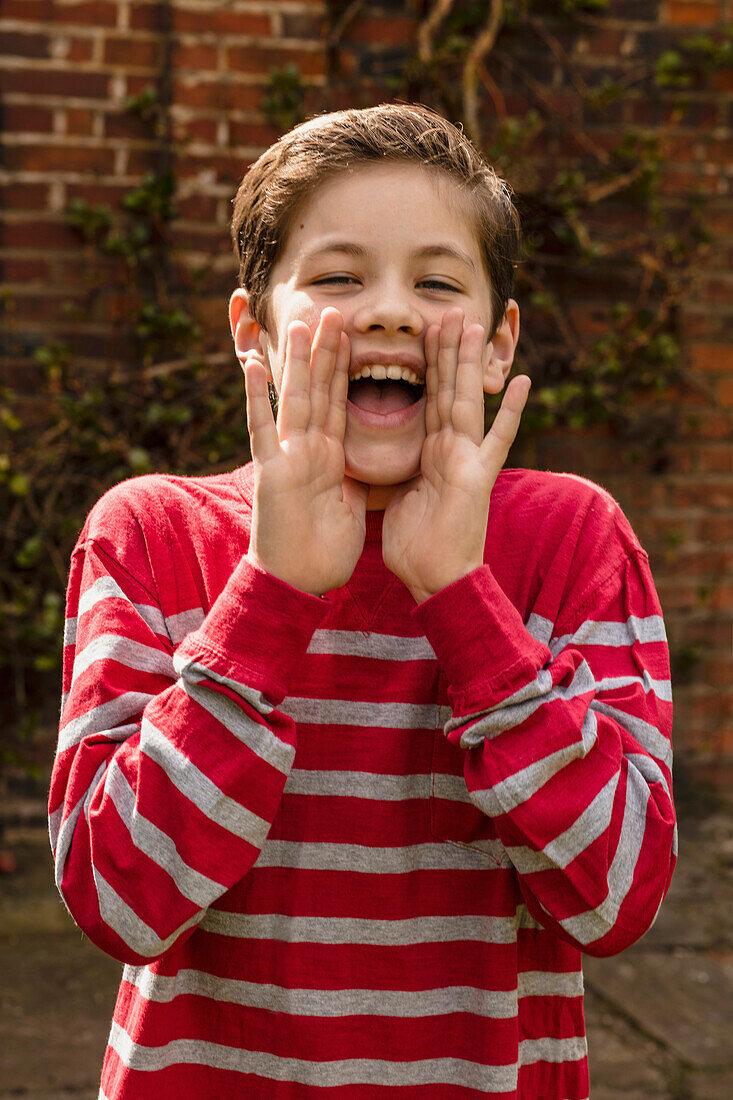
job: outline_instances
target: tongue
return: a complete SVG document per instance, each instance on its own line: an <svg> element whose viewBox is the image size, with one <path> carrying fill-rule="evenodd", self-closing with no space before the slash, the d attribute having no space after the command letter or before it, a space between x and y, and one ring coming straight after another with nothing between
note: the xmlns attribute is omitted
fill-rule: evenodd
<svg viewBox="0 0 733 1100"><path fill-rule="evenodd" d="M408 384L397 382L377 382L367 379L350 383L348 397L351 402L364 410L384 415L403 409L414 403L415 397Z"/></svg>

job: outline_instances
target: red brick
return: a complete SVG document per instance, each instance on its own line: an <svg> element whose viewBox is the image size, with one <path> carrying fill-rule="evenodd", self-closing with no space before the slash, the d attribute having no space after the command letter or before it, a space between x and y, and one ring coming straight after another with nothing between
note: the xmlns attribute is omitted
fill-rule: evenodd
<svg viewBox="0 0 733 1100"><path fill-rule="evenodd" d="M691 366L695 371L720 373L725 372L733 372L733 346L722 344L695 344L690 347L690 358Z"/></svg>
<svg viewBox="0 0 733 1100"><path fill-rule="evenodd" d="M687 481L670 482L668 488L670 505L675 508L685 509L691 508L713 512L718 511L730 511L730 485L723 482L701 480L697 479Z"/></svg>
<svg viewBox="0 0 733 1100"><path fill-rule="evenodd" d="M155 69L160 65L162 58L162 45L159 39L127 38L108 37L105 41L104 48L104 61L108 64L133 68Z"/></svg>
<svg viewBox="0 0 733 1100"><path fill-rule="evenodd" d="M87 136L91 135L93 131L95 115L93 111L83 108L67 108L66 113L66 132L70 135L82 135Z"/></svg>
<svg viewBox="0 0 733 1100"><path fill-rule="evenodd" d="M304 40L322 39L327 32L326 21L322 13L311 13L302 12L288 13L287 11L282 13L282 36L286 38L294 38ZM351 40L351 36L347 30L346 40Z"/></svg>
<svg viewBox="0 0 733 1100"><path fill-rule="evenodd" d="M6 167L12 171L112 173L114 166L114 151L97 146L85 147L75 147L64 144L56 146L43 145L37 146L7 147L5 153Z"/></svg>
<svg viewBox="0 0 733 1100"><path fill-rule="evenodd" d="M216 45L196 43L188 45L178 44L173 51L172 66L176 72L191 71L199 73L207 71L216 72L218 68L218 49Z"/></svg>
<svg viewBox="0 0 733 1100"><path fill-rule="evenodd" d="M272 24L268 15L228 10L221 5L197 10L193 10L176 6L173 11L173 24L175 31L221 35L227 34L241 36L257 36L268 37L272 32ZM132 9L131 18L131 26L135 26L136 9Z"/></svg>
<svg viewBox="0 0 733 1100"><path fill-rule="evenodd" d="M186 107L227 111L234 109L257 109L261 107L264 94L264 87L260 85L245 84L217 81L207 81L196 79L179 78L174 81L173 97L176 104Z"/></svg>
<svg viewBox="0 0 733 1100"><path fill-rule="evenodd" d="M246 45L248 46L232 46L226 52L226 66L229 71L234 72L257 74L268 74L273 70L295 65L303 76L325 75L325 51L290 50L275 48L264 48Z"/></svg>
<svg viewBox="0 0 733 1100"><path fill-rule="evenodd" d="M10 31L2 31L0 35L0 54L5 55L34 58L44 58L48 56L50 41L48 35L36 33L26 33Z"/></svg>
<svg viewBox="0 0 733 1100"><path fill-rule="evenodd" d="M96 26L111 27L116 26L118 18L118 4L113 0L80 0L76 2L60 4L53 0L3 0L1 14L5 19L20 20L45 23L63 24L67 23L88 26Z"/></svg>
<svg viewBox="0 0 733 1100"><path fill-rule="evenodd" d="M269 124L261 124L231 120L229 126L231 145L235 147L243 146L256 147L267 147L276 141L280 135L278 128Z"/></svg>
<svg viewBox="0 0 733 1100"><path fill-rule="evenodd" d="M194 117L177 119L174 125L174 135L177 142L193 141L212 145L216 143L217 137L217 119L208 117L194 116Z"/></svg>
<svg viewBox="0 0 733 1100"><path fill-rule="evenodd" d="M729 68L722 68L715 70L712 74L712 86L714 91L724 93L733 91L733 71Z"/></svg>
<svg viewBox="0 0 733 1100"><path fill-rule="evenodd" d="M716 391L721 404L727 407L733 407L733 377L721 379L717 384Z"/></svg>
<svg viewBox="0 0 733 1100"><path fill-rule="evenodd" d="M201 221L214 222L217 210L217 200L213 198L194 193L184 197L180 197L177 203L179 219L190 221Z"/></svg>
<svg viewBox="0 0 733 1100"><path fill-rule="evenodd" d="M709 26L721 22L722 13L720 3L710 2L703 0L697 0L697 2L685 2L685 0L667 0L666 9L666 22L674 26Z"/></svg>
<svg viewBox="0 0 733 1100"><path fill-rule="evenodd" d="M0 188L0 209L20 211L25 210L45 210L48 202L48 188L46 184L16 184L10 183Z"/></svg>
<svg viewBox="0 0 733 1100"><path fill-rule="evenodd" d="M53 113L51 109L24 104L9 104L4 107L3 114L3 127L6 133L46 133L53 130Z"/></svg>
<svg viewBox="0 0 733 1100"><path fill-rule="evenodd" d="M699 535L702 540L718 544L733 541L733 514L703 516L699 521Z"/></svg>
<svg viewBox="0 0 733 1100"><path fill-rule="evenodd" d="M15 283L42 282L47 282L49 275L46 259L39 257L33 258L25 257L19 258L7 256L3 258L3 279L5 284L11 285Z"/></svg>
<svg viewBox="0 0 733 1100"><path fill-rule="evenodd" d="M0 89L7 93L26 93L38 96L54 96L82 98L106 98L109 90L109 73L54 70L26 70L0 71Z"/></svg>
<svg viewBox="0 0 733 1100"><path fill-rule="evenodd" d="M92 60L94 48L94 41L89 37L74 37L69 40L68 49L64 57L64 62L71 63L87 62Z"/></svg>
<svg viewBox="0 0 733 1100"><path fill-rule="evenodd" d="M151 130L151 126L149 122L127 112L119 111L104 114L104 132L106 137L115 139L143 141L148 139L151 143L155 140Z"/></svg>
<svg viewBox="0 0 733 1100"><path fill-rule="evenodd" d="M78 247L79 237L67 223L44 220L41 224L36 217L31 220L10 222L2 225L2 243L4 247L12 249L63 249Z"/></svg>
<svg viewBox="0 0 733 1100"><path fill-rule="evenodd" d="M389 46L409 45L416 46L417 42L417 22L413 19L385 16L359 17L346 29L345 40L352 43L375 44Z"/></svg>
<svg viewBox="0 0 733 1100"><path fill-rule="evenodd" d="M118 206L122 199L130 188L112 183L96 183L88 181L86 182L76 182L69 184L67 190L68 202L78 199L93 205L104 205L114 207Z"/></svg>

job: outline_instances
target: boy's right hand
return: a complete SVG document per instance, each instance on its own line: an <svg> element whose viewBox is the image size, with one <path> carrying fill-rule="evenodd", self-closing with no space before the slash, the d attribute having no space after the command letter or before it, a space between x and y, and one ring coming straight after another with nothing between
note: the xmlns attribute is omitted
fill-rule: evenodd
<svg viewBox="0 0 733 1100"><path fill-rule="evenodd" d="M344 440L348 383L349 344L338 309L325 309L312 340L307 324L295 320L289 325L277 423L273 420L264 365L253 359L245 364L248 427L255 474L252 531L248 557L253 563L296 588L319 596L348 582L364 547L367 486L345 477Z"/></svg>

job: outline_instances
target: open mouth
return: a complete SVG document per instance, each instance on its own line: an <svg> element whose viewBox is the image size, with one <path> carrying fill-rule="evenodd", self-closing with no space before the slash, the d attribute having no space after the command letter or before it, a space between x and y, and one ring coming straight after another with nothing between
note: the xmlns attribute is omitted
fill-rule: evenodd
<svg viewBox="0 0 733 1100"><path fill-rule="evenodd" d="M414 383L401 379L376 379L369 377L350 381L348 391L348 401L366 412L382 415L387 415L409 407L417 403L424 393L424 386L421 382Z"/></svg>

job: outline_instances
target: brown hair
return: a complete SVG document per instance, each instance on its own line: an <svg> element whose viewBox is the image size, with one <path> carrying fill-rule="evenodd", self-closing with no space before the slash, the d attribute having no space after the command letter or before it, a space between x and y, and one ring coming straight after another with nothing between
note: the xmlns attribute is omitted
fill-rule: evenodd
<svg viewBox="0 0 733 1100"><path fill-rule="evenodd" d="M265 331L270 273L284 247L292 218L318 185L338 173L367 163L391 161L413 162L445 172L463 188L469 199L491 289L494 330L503 318L512 291L520 241L519 219L507 184L497 176L462 130L425 106L410 104L384 104L364 109L350 109L317 116L289 131L259 157L245 176L233 201L232 238L239 265L239 284L249 290L251 315Z"/></svg>

